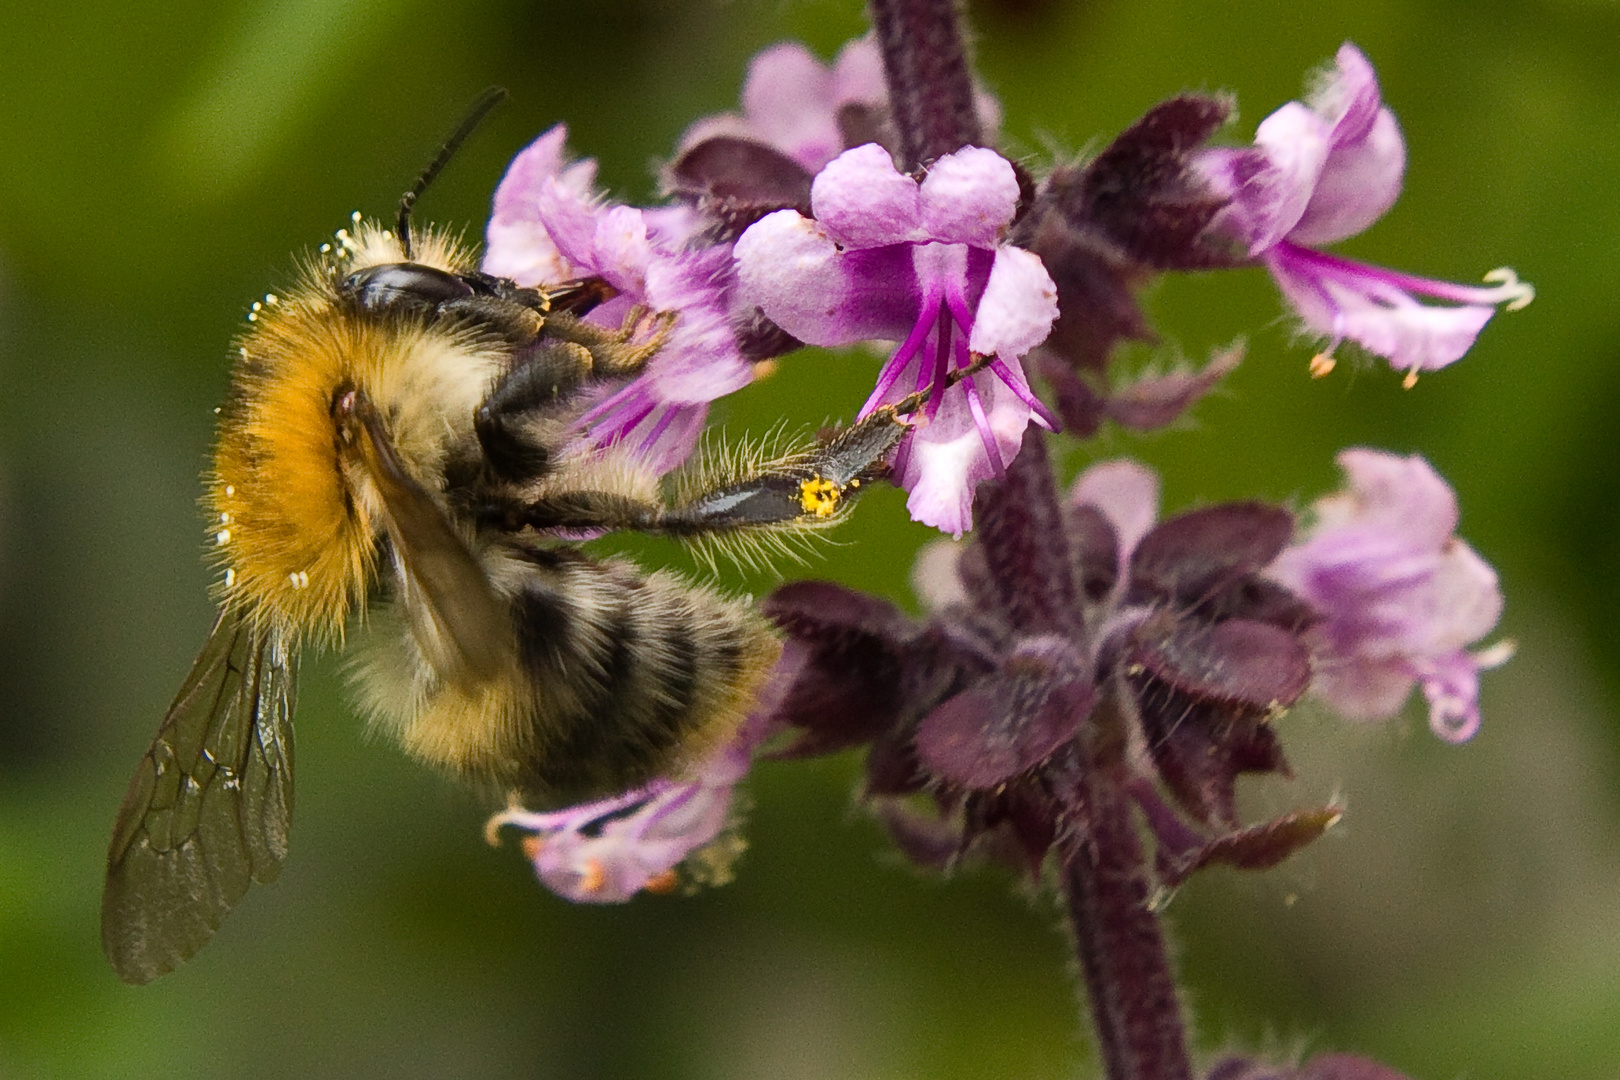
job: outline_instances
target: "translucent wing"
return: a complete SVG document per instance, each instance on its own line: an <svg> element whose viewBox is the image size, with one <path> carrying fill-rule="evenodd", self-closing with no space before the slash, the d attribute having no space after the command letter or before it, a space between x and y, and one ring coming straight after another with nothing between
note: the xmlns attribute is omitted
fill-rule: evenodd
<svg viewBox="0 0 1620 1080"><path fill-rule="evenodd" d="M121 978L128 983L144 984L185 962L207 942L253 881L274 881L285 856L293 804L293 714L296 676L295 658L286 655L280 635L238 610L222 612L131 782L119 812L110 849L102 909L102 947Z"/></svg>

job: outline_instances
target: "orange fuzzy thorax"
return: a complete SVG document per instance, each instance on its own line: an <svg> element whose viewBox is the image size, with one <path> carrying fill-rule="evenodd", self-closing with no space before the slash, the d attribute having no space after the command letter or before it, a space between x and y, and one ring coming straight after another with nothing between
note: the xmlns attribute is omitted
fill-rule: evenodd
<svg viewBox="0 0 1620 1080"><path fill-rule="evenodd" d="M289 296L256 304L240 346L228 404L222 409L214 464L205 495L212 537L227 569L223 600L267 618L291 639L336 640L373 579L381 524L376 499L363 478L344 468L331 406L340 389L358 389L370 397L385 417L401 459L426 487L442 490L443 455L453 438L470 432L473 412L494 379L493 361L471 345L444 332L359 318L339 301L333 283L344 274L376 264L405 261L395 239L380 229L362 226L353 239L342 233L340 256L315 267ZM467 262L434 237L427 237L415 261L454 271L467 269Z"/></svg>

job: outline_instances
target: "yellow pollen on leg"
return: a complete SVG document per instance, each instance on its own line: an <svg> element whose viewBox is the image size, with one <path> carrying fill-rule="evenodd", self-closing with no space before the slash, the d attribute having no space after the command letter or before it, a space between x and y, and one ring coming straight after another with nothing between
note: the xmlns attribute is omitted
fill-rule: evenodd
<svg viewBox="0 0 1620 1080"><path fill-rule="evenodd" d="M1310 361L1308 369L1311 378L1316 379L1324 378L1336 368L1336 359L1329 352L1315 354Z"/></svg>
<svg viewBox="0 0 1620 1080"><path fill-rule="evenodd" d="M1414 367L1406 373L1402 380L1402 388L1408 390L1414 388L1418 381L1418 369Z"/></svg>
<svg viewBox="0 0 1620 1080"><path fill-rule="evenodd" d="M800 502L803 512L819 518L829 518L835 513L841 494L839 486L831 480L818 476L801 482Z"/></svg>
<svg viewBox="0 0 1620 1080"><path fill-rule="evenodd" d="M521 848L526 858L532 861L538 857L544 845L544 838L537 834L529 834L524 836L520 842Z"/></svg>

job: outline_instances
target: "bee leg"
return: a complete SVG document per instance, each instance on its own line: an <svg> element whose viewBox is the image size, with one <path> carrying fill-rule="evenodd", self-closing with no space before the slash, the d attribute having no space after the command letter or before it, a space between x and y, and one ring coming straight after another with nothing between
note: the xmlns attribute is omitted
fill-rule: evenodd
<svg viewBox="0 0 1620 1080"><path fill-rule="evenodd" d="M700 493L673 507L606 491L570 491L524 503L492 500L474 512L481 526L509 533L529 527L542 531L635 531L680 536L796 525L822 525L837 520L862 485L886 472L885 460L910 428L892 408L884 408L823 444L770 462L756 471Z"/></svg>
<svg viewBox="0 0 1620 1080"><path fill-rule="evenodd" d="M670 311L653 313L642 305L629 310L619 330L615 331L582 321L565 312L556 312L547 318L547 333L556 339L581 345L588 350L592 358L592 374L599 379L637 375L666 342L678 317L678 312Z"/></svg>
<svg viewBox="0 0 1620 1080"><path fill-rule="evenodd" d="M525 348L540 339L548 323L543 306L543 298L532 290L526 290L533 293L533 302L526 304L511 297L478 295L456 298L439 304L436 310L439 318L461 322L480 331L498 333L515 349Z"/></svg>
<svg viewBox="0 0 1620 1080"><path fill-rule="evenodd" d="M612 331L582 321L568 313L554 313L547 318L545 335L500 379L475 414L474 427L486 461L499 480L517 483L540 477L550 470L551 449L565 433L547 424L556 408L573 400L576 391L587 382L636 375L666 341L677 316L674 312L651 314L644 306L631 309L619 330Z"/></svg>
<svg viewBox="0 0 1620 1080"><path fill-rule="evenodd" d="M559 432L550 430L547 422L559 407L570 401L580 384L590 378L594 360L586 346L565 340L542 344L509 370L496 384L474 414L474 428L486 463L500 480L518 483L545 475L551 468L551 447L557 443Z"/></svg>
<svg viewBox="0 0 1620 1080"><path fill-rule="evenodd" d="M888 468L886 460L910 429L894 407L884 407L820 445L765 465L754 475L742 477L692 497L664 514L658 531L678 535L687 535L780 526L828 524L840 517L863 484L884 475Z"/></svg>

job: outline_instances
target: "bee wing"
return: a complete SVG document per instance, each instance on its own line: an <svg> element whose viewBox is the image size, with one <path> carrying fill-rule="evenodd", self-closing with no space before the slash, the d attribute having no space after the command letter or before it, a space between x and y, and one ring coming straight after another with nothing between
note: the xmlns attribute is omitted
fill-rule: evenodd
<svg viewBox="0 0 1620 1080"><path fill-rule="evenodd" d="M293 804L293 734L296 664L286 653L279 633L240 611L227 608L221 614L131 782L119 812L110 849L102 909L102 940L105 953L123 981L141 985L177 967L204 946L253 881L274 881L285 856Z"/></svg>

